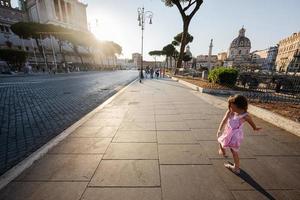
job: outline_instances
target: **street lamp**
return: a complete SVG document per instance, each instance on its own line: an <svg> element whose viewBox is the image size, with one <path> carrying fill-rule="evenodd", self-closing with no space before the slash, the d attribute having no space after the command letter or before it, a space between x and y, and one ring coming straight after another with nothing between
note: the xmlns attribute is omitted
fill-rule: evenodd
<svg viewBox="0 0 300 200"><path fill-rule="evenodd" d="M139 26L140 26L142 31L141 42L141 60L140 77L140 82L141 84L141 80L144 78L143 73L143 39L144 35L143 34L145 27L145 23L148 18L149 20L149 24L152 24L153 12L149 11L145 11L143 6L142 8L138 8L138 18Z"/></svg>

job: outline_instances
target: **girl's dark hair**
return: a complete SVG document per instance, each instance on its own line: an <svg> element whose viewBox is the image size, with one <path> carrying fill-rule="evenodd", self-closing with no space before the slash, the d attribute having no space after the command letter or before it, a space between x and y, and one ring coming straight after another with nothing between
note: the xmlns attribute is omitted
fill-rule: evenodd
<svg viewBox="0 0 300 200"><path fill-rule="evenodd" d="M241 95L237 95L233 96L230 96L228 100L228 108L230 108L230 105L231 103L237 106L237 108L242 109L246 111L247 111L248 107L248 102L246 98L247 97L245 97Z"/></svg>

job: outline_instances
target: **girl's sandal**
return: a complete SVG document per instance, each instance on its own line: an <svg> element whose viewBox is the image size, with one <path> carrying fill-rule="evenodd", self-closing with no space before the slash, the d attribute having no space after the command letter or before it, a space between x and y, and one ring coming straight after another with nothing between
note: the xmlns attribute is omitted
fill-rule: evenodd
<svg viewBox="0 0 300 200"><path fill-rule="evenodd" d="M232 171L234 173L238 175L240 174L240 169L237 169L232 165L228 163L224 163L224 166L228 169Z"/></svg>

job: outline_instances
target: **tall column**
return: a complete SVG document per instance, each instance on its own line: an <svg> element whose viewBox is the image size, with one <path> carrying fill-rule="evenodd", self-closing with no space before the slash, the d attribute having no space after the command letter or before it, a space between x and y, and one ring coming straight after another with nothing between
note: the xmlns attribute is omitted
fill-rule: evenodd
<svg viewBox="0 0 300 200"><path fill-rule="evenodd" d="M208 68L210 72L211 69L211 59L213 44L213 39L211 39L211 42L209 48L208 62Z"/></svg>
<svg viewBox="0 0 300 200"><path fill-rule="evenodd" d="M34 2L36 3L36 7L38 18L38 22L41 23L40 14L40 10L39 1L37 0Z"/></svg>
<svg viewBox="0 0 300 200"><path fill-rule="evenodd" d="M66 20L67 23L70 23L70 20L68 10L68 3L64 1L65 6Z"/></svg>
<svg viewBox="0 0 300 200"><path fill-rule="evenodd" d="M62 11L61 4L61 0L58 0L59 12L59 17L62 22L63 20Z"/></svg>

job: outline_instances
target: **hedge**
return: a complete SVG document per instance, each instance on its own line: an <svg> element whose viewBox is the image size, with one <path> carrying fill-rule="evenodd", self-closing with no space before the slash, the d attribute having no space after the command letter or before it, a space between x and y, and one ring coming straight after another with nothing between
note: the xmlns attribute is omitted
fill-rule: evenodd
<svg viewBox="0 0 300 200"><path fill-rule="evenodd" d="M238 75L238 71L236 69L224 67L219 67L209 72L209 74L208 78L210 82L221 84L221 85L234 86L237 80Z"/></svg>

